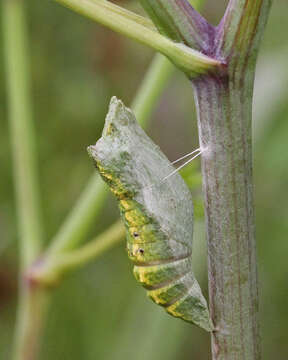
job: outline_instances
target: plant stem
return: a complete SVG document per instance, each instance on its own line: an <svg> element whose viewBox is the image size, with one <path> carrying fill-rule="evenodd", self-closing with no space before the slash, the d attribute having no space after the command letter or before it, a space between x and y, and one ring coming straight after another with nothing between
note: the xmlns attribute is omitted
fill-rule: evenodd
<svg viewBox="0 0 288 360"><path fill-rule="evenodd" d="M46 313L49 301L49 297L48 297L45 289L31 286L27 281L22 281L20 288L20 301L17 310L17 325L15 335L15 341L13 355L13 360L35 360L40 346L40 341Z"/></svg>
<svg viewBox="0 0 288 360"><path fill-rule="evenodd" d="M217 48L216 53L227 58L229 56L236 60L239 56L243 59L247 59L248 53L255 59L259 47L259 43L263 35L272 1L273 0L230 0L224 16L218 28L218 40L216 40Z"/></svg>
<svg viewBox="0 0 288 360"><path fill-rule="evenodd" d="M62 280L62 276L67 272L80 267L99 256L121 241L125 235L125 230L121 221L118 221L94 239L90 241L85 245L77 249L64 253L56 254L53 256L49 256L45 257L31 268L29 276L31 281L39 284L49 286L57 284Z"/></svg>
<svg viewBox="0 0 288 360"><path fill-rule="evenodd" d="M21 266L22 270L31 264L39 252L42 238L42 220L39 202L39 191L36 164L36 154L34 128L32 120L32 116L30 92L30 68L29 70L26 38L27 36L24 9L24 2L20 0L3 0L3 31L5 48L6 64L7 90L7 98L9 105L9 119L13 161L14 179L16 194L16 202L18 214L20 241Z"/></svg>
<svg viewBox="0 0 288 360"><path fill-rule="evenodd" d="M256 57L260 40L267 19L270 1L231 0L225 15L218 29L215 46L215 56L222 58L227 64L227 71L214 76L206 76L193 81L197 107L200 145L205 150L202 155L203 188L205 196L205 204L208 250L209 289L211 315L217 330L212 334L212 350L213 360L232 359L259 360L261 356L258 317L258 294L255 231L253 201L252 156L252 139L251 124L253 89Z"/></svg>
<svg viewBox="0 0 288 360"><path fill-rule="evenodd" d="M212 350L214 359L260 359L258 319L258 301L253 207L252 164L251 133L251 108L252 102L251 89L244 87L236 87L227 79L214 77L202 79L194 83L199 120L199 128L200 146L206 149L202 155L203 186L205 197L206 218L208 245L208 259L210 295L210 309L212 318L217 330L214 334Z"/></svg>
<svg viewBox="0 0 288 360"><path fill-rule="evenodd" d="M159 32L178 42L183 42L190 47L206 53L214 39L215 30L193 7L188 0L180 0L176 1L174 0L140 0L140 2L151 18L159 30Z"/></svg>
<svg viewBox="0 0 288 360"><path fill-rule="evenodd" d="M18 227L20 246L19 300L14 340L13 359L18 360L33 360L39 344L39 337L41 332L44 313L41 306L46 296L42 291L30 288L23 278L26 270L38 256L41 247L43 227L39 201L39 193L36 164L36 154L34 130L32 119L30 92L30 74L28 62L27 39L27 33L24 6L24 2L20 0L4 0L2 6L4 43L5 47L7 83L8 95L10 132L12 148L18 222Z"/></svg>
<svg viewBox="0 0 288 360"><path fill-rule="evenodd" d="M175 65L181 69L192 78L198 75L212 71L222 66L222 63L182 44L176 43L168 38L132 19L131 16L126 16L118 11L113 11L111 7L116 6L110 3L108 8L106 0L56 0L60 3L78 13L102 24L111 29L150 47L168 57Z"/></svg>
<svg viewBox="0 0 288 360"><path fill-rule="evenodd" d="M137 120L142 127L146 128L149 123L151 114L154 109L157 102L168 82L174 72L174 67L172 63L164 56L160 54L156 54L153 59L141 84L138 90L135 98L132 103L131 108L133 111Z"/></svg>
<svg viewBox="0 0 288 360"><path fill-rule="evenodd" d="M78 246L82 241L97 217L100 213L105 201L108 191L107 187L104 185L102 180L96 172L91 177L72 210L56 235L52 240L51 245L47 251L47 256L71 250Z"/></svg>
<svg viewBox="0 0 288 360"><path fill-rule="evenodd" d="M135 13L113 3L109 1L103 0L92 0L94 3L101 6L101 8L106 10L108 15L112 13L113 13L117 16L118 15L122 16L122 17L133 21L150 29L155 31L156 29L155 25L153 23L149 18L143 17Z"/></svg>

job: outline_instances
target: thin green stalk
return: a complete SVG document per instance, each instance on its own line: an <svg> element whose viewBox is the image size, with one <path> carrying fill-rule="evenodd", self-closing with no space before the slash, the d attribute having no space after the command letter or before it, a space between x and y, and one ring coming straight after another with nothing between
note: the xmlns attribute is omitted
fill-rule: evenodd
<svg viewBox="0 0 288 360"><path fill-rule="evenodd" d="M97 217L101 211L108 193L108 189L96 172L94 172L72 210L56 235L52 240L50 248L47 251L47 256L54 254L59 254L77 247L82 241Z"/></svg>
<svg viewBox="0 0 288 360"><path fill-rule="evenodd" d="M222 54L222 56L227 57L229 56L246 58L247 52L248 50L250 56L255 57L258 50L259 42L263 35L267 20L267 16L271 6L272 0L230 0L225 14L219 27L217 46L217 51L218 55Z"/></svg>
<svg viewBox="0 0 288 360"><path fill-rule="evenodd" d="M140 0L140 2L159 30L160 33L177 42L182 42L192 48L205 53L211 45L211 39L213 42L213 35L215 32L215 28L208 23L195 9L189 2L188 0L177 0L179 1L171 0Z"/></svg>
<svg viewBox="0 0 288 360"><path fill-rule="evenodd" d="M139 88L135 98L132 103L131 108L133 111L138 122L145 128L149 123L151 114L154 109L157 102L173 73L175 68L171 62L165 57L160 54L156 54L150 65L148 70Z"/></svg>
<svg viewBox="0 0 288 360"><path fill-rule="evenodd" d="M49 286L57 284L62 278L63 274L74 269L82 266L104 253L121 241L125 235L125 230L122 222L118 221L94 239L90 241L85 245L77 249L63 253L59 253L49 257L45 257L31 268L30 276L33 282L39 283L42 285L47 285Z"/></svg>
<svg viewBox="0 0 288 360"><path fill-rule="evenodd" d="M20 248L21 264L22 270L26 268L30 265L38 254L41 246L43 228L39 200L39 191L36 164L36 153L34 128L32 120L32 116L30 92L30 71L28 63L27 38L24 8L24 2L20 0L3 0L2 7L3 31L5 48L7 89L7 98L9 106L9 119L13 161L14 179L16 194L16 202L18 214L20 241Z"/></svg>
<svg viewBox="0 0 288 360"><path fill-rule="evenodd" d="M102 9L104 9L109 13L114 13L115 15L119 15L125 18L133 21L150 29L155 31L156 29L155 25L153 23L149 18L143 17L139 15L113 3L109 1L103 0L91 0L96 4L101 5Z"/></svg>
<svg viewBox="0 0 288 360"><path fill-rule="evenodd" d="M46 313L50 298L48 297L45 289L31 286L28 282L22 282L20 289L20 296L21 298L17 310L17 325L15 342L12 357L13 360L35 360L41 344L40 341Z"/></svg>
<svg viewBox="0 0 288 360"><path fill-rule="evenodd" d="M112 9L114 5L111 2L108 7L106 0L55 0L63 5L82 15L87 17L111 29L150 47L166 56L181 69L192 78L198 75L212 71L222 66L222 63L182 44L176 43L168 38L132 19L131 16L126 16Z"/></svg>
<svg viewBox="0 0 288 360"><path fill-rule="evenodd" d="M43 228L39 200L39 193L36 164L36 154L34 128L32 121L32 116L30 92L30 74L28 62L27 39L27 33L24 6L24 2L20 0L4 0L2 4L3 30L6 62L7 98L9 105L9 119L13 161L14 179L16 195L20 249L19 300L15 333L13 355L13 360L33 360L38 346L38 338L41 331L43 318L42 303L45 297L44 293L29 286L23 278L26 270L37 257L41 248Z"/></svg>

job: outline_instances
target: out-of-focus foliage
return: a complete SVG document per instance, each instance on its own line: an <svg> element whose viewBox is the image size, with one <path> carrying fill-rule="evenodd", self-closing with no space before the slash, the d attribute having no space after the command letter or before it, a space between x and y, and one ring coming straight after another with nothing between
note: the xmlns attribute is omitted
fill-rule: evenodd
<svg viewBox="0 0 288 360"><path fill-rule="evenodd" d="M93 169L86 153L86 146L96 141L100 134L110 97L116 95L129 105L152 56L151 51L93 23L48 0L27 2L27 14L29 19L31 60L32 64L34 112L37 132L43 206L46 223L46 242L55 233L80 192ZM71 274L55 292L48 314L40 360L145 359L207 359L210 337L201 330L170 317L146 298L144 290L139 287L134 278L122 244L78 272ZM265 360L286 360L288 352L287 338L288 328L288 287L287 283L288 223L288 47L287 35L288 9L287 0L277 0L274 4L261 51L257 74L254 118L255 180L261 307L262 340ZM3 70L2 39L0 39L0 162L1 166L0 189L0 359L8 359L16 307L17 236L15 207L13 201L12 171L8 132L6 96ZM197 147L197 127L194 112L192 87L181 73L175 71L175 76L163 96L153 117L149 133L172 161ZM203 223L200 212L196 211L198 220L195 236L195 271L205 284L205 251ZM91 231L92 236L110 224L119 215L114 201L109 197L100 220ZM205 11L215 24L224 8L217 9L217 2L209 1ZM200 192L199 177L185 179L193 185L196 200ZM134 0L129 5L131 9L140 10ZM194 167L199 168L199 161L195 159ZM117 1L126 6L126 1Z"/></svg>

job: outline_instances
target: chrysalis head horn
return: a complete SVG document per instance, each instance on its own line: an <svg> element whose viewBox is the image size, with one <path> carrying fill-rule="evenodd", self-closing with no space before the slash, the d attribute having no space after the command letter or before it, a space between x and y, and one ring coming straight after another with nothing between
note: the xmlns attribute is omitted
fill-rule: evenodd
<svg viewBox="0 0 288 360"><path fill-rule="evenodd" d="M111 135L121 131L122 127L124 126L124 127L128 125L131 121L131 114L134 119L134 116L130 110L130 109L126 108L122 101L117 98L118 97L113 96L111 99L108 112L105 121L105 123L102 135L103 137ZM129 112L129 116L127 116L127 112Z"/></svg>

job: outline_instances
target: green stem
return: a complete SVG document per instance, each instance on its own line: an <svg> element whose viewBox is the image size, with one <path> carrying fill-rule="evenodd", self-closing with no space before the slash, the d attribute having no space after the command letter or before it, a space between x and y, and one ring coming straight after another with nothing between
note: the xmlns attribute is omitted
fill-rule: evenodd
<svg viewBox="0 0 288 360"><path fill-rule="evenodd" d="M24 6L24 2L20 0L4 0L2 4L3 28L6 62L6 69L9 110L9 118L12 149L18 221L20 248L19 300L14 340L13 359L18 360L33 360L39 343L38 341L41 331L44 313L42 308L44 297L42 291L32 289L24 280L24 274L26 270L38 256L41 247L42 237L42 220L39 202L39 193L36 164L36 154L34 130L32 119L30 92L30 75L27 50L27 33Z"/></svg>
<svg viewBox="0 0 288 360"><path fill-rule="evenodd" d="M159 30L159 32L177 42L183 42L188 46L203 52L205 53L211 45L215 31L214 27L209 24L194 8L189 2L188 0L140 0L140 2Z"/></svg>
<svg viewBox="0 0 288 360"><path fill-rule="evenodd" d="M47 251L47 256L54 254L58 254L73 249L79 245L87 233L102 209L108 192L107 187L103 184L102 180L95 171L91 177L82 193L73 209L71 211L66 221L65 221L56 235L52 240L51 246Z"/></svg>
<svg viewBox="0 0 288 360"><path fill-rule="evenodd" d="M217 55L221 55L225 57L231 56L237 59L239 56L244 59L246 59L249 51L249 56L256 57L260 41L263 35L267 20L272 1L273 0L230 0L225 14L219 26L217 40Z"/></svg>
<svg viewBox="0 0 288 360"><path fill-rule="evenodd" d="M216 56L225 59L227 66L226 72L213 76L205 76L194 81L195 93L198 115L200 145L205 150L201 157L203 177L203 189L205 196L205 205L208 246L209 291L211 315L217 331L212 335L212 360L236 359L251 360L259 360L261 356L258 316L258 292L255 229L253 202L252 156L252 135L251 126L253 89L256 58L259 46L259 41L263 34L271 1L267 0L231 0L224 17L217 31L215 48Z"/></svg>
<svg viewBox="0 0 288 360"><path fill-rule="evenodd" d="M43 327L49 300L45 289L31 286L28 282L23 281L20 287L20 296L21 300L19 303L17 311L17 326L15 332L13 359L16 360L35 360L41 344L39 340L41 337Z"/></svg>
<svg viewBox="0 0 288 360"><path fill-rule="evenodd" d="M149 18L143 17L122 7L105 0L92 0L93 3L100 5L102 9L107 11L107 15L108 14L114 13L117 18L117 15L135 22L138 24L145 26L145 27L155 31L156 29L155 25L153 23Z"/></svg>
<svg viewBox="0 0 288 360"><path fill-rule="evenodd" d="M6 70L9 110L9 121L13 160L14 178L19 227L21 264L22 270L26 268L30 265L38 254L41 246L42 234L42 221L39 200L39 192L36 165L36 154L34 128L32 121L32 116L30 92L30 71L28 63L27 45L26 40L27 34L24 10L24 2L20 0L3 0L2 8L4 44L5 44Z"/></svg>
<svg viewBox="0 0 288 360"><path fill-rule="evenodd" d="M111 2L108 7L106 0L56 0L60 3L78 13L102 24L109 28L156 50L168 57L175 65L192 78L201 74L209 72L221 67L222 63L182 44L176 43L168 38L138 22L134 21L130 16L126 16L118 11L113 11L113 5Z"/></svg>
<svg viewBox="0 0 288 360"><path fill-rule="evenodd" d="M64 273L80 267L99 256L103 253L108 250L123 239L125 235L125 230L122 222L118 221L107 230L102 233L82 247L68 252L45 257L31 268L30 275L31 282L35 282L40 284L49 286L57 284L61 279Z"/></svg>
<svg viewBox="0 0 288 360"><path fill-rule="evenodd" d="M171 76L174 71L174 67L172 63L165 57L160 54L156 54L150 65L148 70L139 88L135 98L132 103L131 108L133 111L137 120L143 128L147 127L151 115L158 100L167 84L167 83Z"/></svg>
<svg viewBox="0 0 288 360"><path fill-rule="evenodd" d="M210 306L211 316L217 330L213 335L213 360L234 359L256 360L260 359L258 317L258 302L253 208L252 175L251 122L251 115L252 103L250 73L244 76L245 86L239 86L232 80L220 78L206 78L194 83L198 112L200 145L205 151L202 155L203 187L205 198L205 203L208 245L208 262L210 290Z"/></svg>

